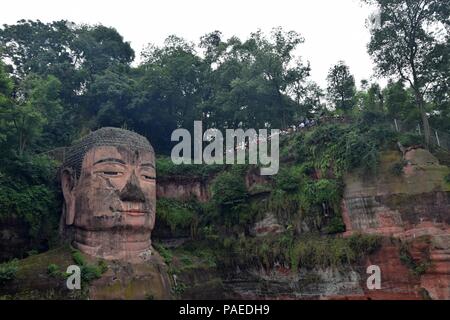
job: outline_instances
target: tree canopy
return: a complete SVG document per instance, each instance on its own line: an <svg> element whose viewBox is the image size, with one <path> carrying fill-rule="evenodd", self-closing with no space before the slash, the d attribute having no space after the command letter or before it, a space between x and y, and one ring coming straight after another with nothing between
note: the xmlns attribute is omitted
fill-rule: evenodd
<svg viewBox="0 0 450 320"><path fill-rule="evenodd" d="M371 39L367 49L376 63L379 74L385 76L394 76L409 84L415 95L416 104L421 114L427 143L429 143L430 135L430 130L428 118L426 114L425 97L432 88L440 87L449 76L448 51L450 16L450 2L446 0L366 0L377 7L379 18L377 19L379 23L371 28Z"/></svg>

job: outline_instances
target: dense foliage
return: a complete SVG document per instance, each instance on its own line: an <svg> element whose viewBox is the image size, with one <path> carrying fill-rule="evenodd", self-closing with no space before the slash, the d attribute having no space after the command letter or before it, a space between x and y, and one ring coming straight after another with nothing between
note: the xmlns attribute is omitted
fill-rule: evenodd
<svg viewBox="0 0 450 320"><path fill-rule="evenodd" d="M61 210L61 199L58 185L56 184L55 175L57 163L46 156L42 155L37 155L23 154L25 155L3 160L3 166L0 172L0 221L5 221L18 219L23 222L25 226L29 231L29 247L21 248L24 252L32 248L45 249L55 240L57 226Z"/></svg>

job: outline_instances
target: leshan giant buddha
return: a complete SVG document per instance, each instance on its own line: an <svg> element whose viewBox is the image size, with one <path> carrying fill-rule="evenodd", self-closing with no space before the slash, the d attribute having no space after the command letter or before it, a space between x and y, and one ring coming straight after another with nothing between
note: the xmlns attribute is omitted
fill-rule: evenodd
<svg viewBox="0 0 450 320"><path fill-rule="evenodd" d="M122 260L133 263L138 263L149 259L152 253L151 234L155 221L156 198L155 155L152 147L146 138L136 133L122 129L105 127L93 132L71 147L67 153L61 172L61 181L64 199L64 207L61 222L61 229L63 237L70 240L72 245L83 253L108 260Z"/></svg>

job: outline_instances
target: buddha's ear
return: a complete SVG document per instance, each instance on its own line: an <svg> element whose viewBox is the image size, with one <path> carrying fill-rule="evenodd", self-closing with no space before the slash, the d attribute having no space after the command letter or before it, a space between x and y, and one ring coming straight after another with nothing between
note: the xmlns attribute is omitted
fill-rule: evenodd
<svg viewBox="0 0 450 320"><path fill-rule="evenodd" d="M65 209L65 221L66 225L72 225L74 221L75 215L75 194L74 190L75 184L75 176L73 170L69 168L64 168L61 173L61 185L63 193L64 200L66 208Z"/></svg>

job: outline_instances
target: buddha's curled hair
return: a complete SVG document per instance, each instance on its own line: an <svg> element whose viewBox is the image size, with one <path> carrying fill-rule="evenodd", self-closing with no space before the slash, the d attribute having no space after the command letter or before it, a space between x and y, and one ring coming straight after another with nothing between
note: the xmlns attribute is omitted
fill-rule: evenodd
<svg viewBox="0 0 450 320"><path fill-rule="evenodd" d="M117 147L121 146L129 148L133 150L145 150L154 153L153 149L147 138L129 130L111 127L103 127L89 134L71 146L66 153L62 168L69 169L69 168L73 170L77 179L79 178L84 157L89 150L95 147L104 146L113 146Z"/></svg>

